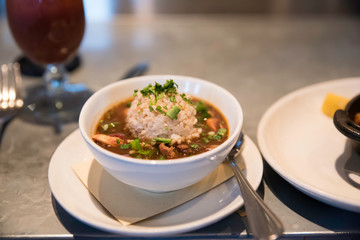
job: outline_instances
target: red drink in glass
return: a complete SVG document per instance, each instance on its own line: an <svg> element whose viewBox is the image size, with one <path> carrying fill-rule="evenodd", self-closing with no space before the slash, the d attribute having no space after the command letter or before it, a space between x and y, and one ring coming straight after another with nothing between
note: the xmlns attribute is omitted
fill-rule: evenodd
<svg viewBox="0 0 360 240"><path fill-rule="evenodd" d="M34 62L43 65L45 69L44 78L44 85L28 94L28 98L25 100L27 108L25 108L26 113L40 123L49 123L58 126L61 122L76 121L83 104L92 93L84 84L69 84L67 75L64 63L74 57L81 42L84 34L85 24L84 9L82 0L7 0L6 5L8 22L13 36L18 45L26 56Z"/></svg>
<svg viewBox="0 0 360 240"><path fill-rule="evenodd" d="M50 0L11 0L6 3L8 21L12 34L18 45L27 56L35 62L42 64L53 63L63 63L73 58L83 38L85 26L85 20L82 0L60 0L56 1Z"/></svg>

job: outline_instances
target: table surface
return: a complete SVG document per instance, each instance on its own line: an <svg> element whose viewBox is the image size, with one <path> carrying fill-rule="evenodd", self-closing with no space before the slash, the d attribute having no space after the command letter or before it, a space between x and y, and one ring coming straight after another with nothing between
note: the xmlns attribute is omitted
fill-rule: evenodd
<svg viewBox="0 0 360 240"><path fill-rule="evenodd" d="M178 15L137 16L131 15L120 15L107 20L88 21L85 36L79 52L81 59L81 66L70 74L72 83L86 83L93 91L115 81L131 67L139 62L146 61L151 65L147 74L168 74L187 75L205 79L220 85L230 91L241 103L244 113L244 127L247 134L256 143L257 126L263 114L277 99L301 87L320 82L335 79L360 76L360 18L345 16L300 16L284 17L253 15ZM47 238L51 237L70 239L76 237L96 236L100 237L121 238L121 236L105 233L83 224L68 214L53 198L49 187L47 173L50 159L57 146L73 131L78 127L76 122L64 125L61 133L55 133L53 127L30 123L21 118L16 118L7 129L0 152L0 238L15 237ZM317 239L342 238L360 238L360 214L347 211L324 204L302 193L288 183L269 167L264 160L264 177L258 191L272 210L280 216L285 228L284 238L300 239L304 237ZM235 213L220 221L194 232L177 235L171 238L247 238L246 219ZM0 63L11 62L21 54L10 34L5 17L0 22ZM24 86L28 88L41 83L41 78L24 76Z"/></svg>

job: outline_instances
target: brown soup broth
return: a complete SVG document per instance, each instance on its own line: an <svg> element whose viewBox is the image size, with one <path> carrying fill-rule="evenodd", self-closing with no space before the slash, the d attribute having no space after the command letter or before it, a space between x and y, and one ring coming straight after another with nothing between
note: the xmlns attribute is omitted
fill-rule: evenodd
<svg viewBox="0 0 360 240"><path fill-rule="evenodd" d="M208 132L214 132L207 125L204 120L200 120L195 125L196 128L202 127L202 135L198 138L192 139L190 143L183 143L189 146L189 151L181 151L177 148L177 144L174 144L174 150L176 154L176 158L182 158L202 153L211 150L228 139L229 133L229 129L227 121L220 111L213 105L201 99L192 97L191 100L195 104L199 101L203 102L207 108L209 113L211 112L211 118L216 118L220 120L221 124L226 131L224 135L221 139L213 139L208 137ZM130 102L135 98L131 97L113 106L103 114L95 129L95 134L101 134L112 135L121 134L122 138L127 142L131 142L135 138L126 127L126 117L127 111L130 106ZM158 147L155 147L154 153L150 156L134 154L131 148L123 149L119 146L113 147L95 140L95 143L111 152L136 158L147 159L166 159L159 151ZM150 143L152 139L140 139L141 142ZM200 112L195 115L199 119L200 117ZM111 127L105 128L103 127L107 125L111 125Z"/></svg>

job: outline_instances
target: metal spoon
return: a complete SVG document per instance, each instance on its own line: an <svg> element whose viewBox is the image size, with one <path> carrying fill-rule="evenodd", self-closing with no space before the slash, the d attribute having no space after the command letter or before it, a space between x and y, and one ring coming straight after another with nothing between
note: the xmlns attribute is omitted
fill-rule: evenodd
<svg viewBox="0 0 360 240"><path fill-rule="evenodd" d="M244 176L241 170L237 164L235 159L241 152L243 146L244 140L244 135L242 131L236 143L230 152L226 159L229 163L234 173L244 200L245 209L249 223L249 229L252 233L256 239L275 239L282 235L283 231L283 226L278 218L268 207L263 200L255 191Z"/></svg>

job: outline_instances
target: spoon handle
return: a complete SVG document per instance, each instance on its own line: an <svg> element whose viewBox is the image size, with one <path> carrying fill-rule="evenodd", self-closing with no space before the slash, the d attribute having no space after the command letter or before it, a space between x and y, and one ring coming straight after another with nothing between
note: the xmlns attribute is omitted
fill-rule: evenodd
<svg viewBox="0 0 360 240"><path fill-rule="evenodd" d="M275 214L269 209L262 199L253 189L247 180L242 173L236 162L235 158L228 158L231 167L234 173L238 183L244 202L246 212L249 223L250 230L256 239L275 239L282 235L283 231L283 227L282 224Z"/></svg>

